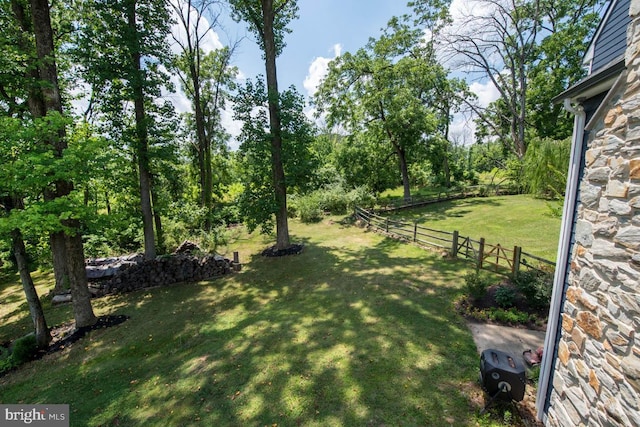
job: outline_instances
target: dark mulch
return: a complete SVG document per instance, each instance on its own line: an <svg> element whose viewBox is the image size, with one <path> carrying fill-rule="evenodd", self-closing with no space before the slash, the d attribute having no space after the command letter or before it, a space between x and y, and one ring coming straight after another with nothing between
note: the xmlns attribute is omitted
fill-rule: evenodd
<svg viewBox="0 0 640 427"><path fill-rule="evenodd" d="M293 244L285 249L278 250L275 246L270 247L262 251L262 256L271 257L278 257L283 256L296 255L300 254L303 250L304 246L303 244Z"/></svg>
<svg viewBox="0 0 640 427"><path fill-rule="evenodd" d="M49 347L41 352L41 356L59 351L67 347L76 342L92 331L107 328L118 325L129 319L129 316L123 315L108 315L106 316L100 316L95 324L87 327L75 328L74 322L65 323L51 328L52 340Z"/></svg>
<svg viewBox="0 0 640 427"><path fill-rule="evenodd" d="M75 329L75 322L69 322L50 328L52 339L48 348L37 351L33 356L31 360L36 360L48 355L62 350L70 346L85 336L90 332L96 330L103 329L118 325L129 319L129 316L123 315L109 315L98 317L97 322L93 325ZM18 368L14 367L0 372L0 378ZM11 344L9 341L1 344L2 347L9 348Z"/></svg>

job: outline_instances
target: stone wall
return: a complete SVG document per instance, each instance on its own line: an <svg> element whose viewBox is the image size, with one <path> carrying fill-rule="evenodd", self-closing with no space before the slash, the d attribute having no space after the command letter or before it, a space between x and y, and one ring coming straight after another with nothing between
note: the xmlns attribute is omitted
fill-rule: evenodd
<svg viewBox="0 0 640 427"><path fill-rule="evenodd" d="M627 31L626 74L624 83L616 86L600 114L596 116L590 127L590 139L585 156L585 171L581 182L574 243L562 320L562 326L546 424L556 426L582 425L597 426L640 426L640 336L635 337L640 325L640 0L631 0L632 21Z"/></svg>
<svg viewBox="0 0 640 427"><path fill-rule="evenodd" d="M140 261L120 270L110 278L89 280L89 288L94 296L102 296L108 294L124 293L146 288L169 285L182 282L194 282L224 275L230 273L233 268L231 261L217 255L210 255L199 257L188 254L176 254L168 256L160 257L153 260Z"/></svg>

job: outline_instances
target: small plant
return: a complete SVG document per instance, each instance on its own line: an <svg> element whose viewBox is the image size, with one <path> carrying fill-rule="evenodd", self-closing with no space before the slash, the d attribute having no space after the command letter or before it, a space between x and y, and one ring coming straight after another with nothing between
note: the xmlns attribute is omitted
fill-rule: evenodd
<svg viewBox="0 0 640 427"><path fill-rule="evenodd" d="M528 270L530 271L520 272L514 282L518 291L523 295L528 302L529 306L537 310L544 310L549 308L553 283L553 277L552 273L535 270Z"/></svg>
<svg viewBox="0 0 640 427"><path fill-rule="evenodd" d="M14 343L12 354L11 352L11 357L16 367L28 361L32 360L37 350L37 342L35 336L31 334L18 339Z"/></svg>
<svg viewBox="0 0 640 427"><path fill-rule="evenodd" d="M481 299L486 295L487 289L491 284L491 280L484 276L482 276L477 272L475 273L469 273L464 277L468 293L471 298L477 301Z"/></svg>
<svg viewBox="0 0 640 427"><path fill-rule="evenodd" d="M502 323L511 324L528 324L531 320L531 316L527 313L519 311L514 308L507 309L497 308L492 308L487 312L487 316L490 320Z"/></svg>
<svg viewBox="0 0 640 427"><path fill-rule="evenodd" d="M497 288L495 294L495 300L498 306L502 308L509 308L514 306L517 296L517 291L514 287L510 286L506 286L502 285Z"/></svg>
<svg viewBox="0 0 640 427"><path fill-rule="evenodd" d="M0 374L2 374L8 371L14 367L13 359L11 357L9 349L5 347L0 347Z"/></svg>
<svg viewBox="0 0 640 427"><path fill-rule="evenodd" d="M37 342L35 336L31 334L18 339L14 342L12 351L8 348L0 347L0 374L2 374L33 359L37 350Z"/></svg>
<svg viewBox="0 0 640 427"><path fill-rule="evenodd" d="M527 375L530 380L536 385L538 384L539 377L541 368L540 365L535 365L528 370L528 374Z"/></svg>

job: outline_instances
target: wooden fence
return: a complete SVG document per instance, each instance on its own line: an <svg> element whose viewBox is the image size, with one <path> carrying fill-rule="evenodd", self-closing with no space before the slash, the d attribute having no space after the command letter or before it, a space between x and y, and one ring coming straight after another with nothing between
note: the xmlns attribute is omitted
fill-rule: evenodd
<svg viewBox="0 0 640 427"><path fill-rule="evenodd" d="M506 195L519 194L521 190L514 186L502 185L479 185L475 186L471 186L458 190L451 190L427 196L412 196L409 200L401 199L390 200L382 203L378 211L394 211L413 208L441 202L451 200L461 199L475 197L481 197L491 195Z"/></svg>
<svg viewBox="0 0 640 427"><path fill-rule="evenodd" d="M555 263L522 251L522 247L516 246L510 249L499 244L488 244L484 238L475 241L469 237L461 236L458 231L449 232L432 229L420 226L416 223L410 223L383 217L361 208L355 207L355 217L364 222L374 230L383 232L388 236L416 244L423 247L434 248L445 250L454 258L463 258L473 261L478 269L486 269L515 277L523 268L544 271L555 269Z"/></svg>

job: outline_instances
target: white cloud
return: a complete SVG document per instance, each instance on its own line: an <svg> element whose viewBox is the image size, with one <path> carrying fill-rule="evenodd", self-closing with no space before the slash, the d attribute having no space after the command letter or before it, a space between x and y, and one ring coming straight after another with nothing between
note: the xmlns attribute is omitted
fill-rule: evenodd
<svg viewBox="0 0 640 427"><path fill-rule="evenodd" d="M495 86L492 81L488 80L483 83L477 81L473 82L468 86L470 90L477 95L478 99L478 104L482 107L486 107L492 102L496 100L501 96L498 90Z"/></svg>
<svg viewBox="0 0 640 427"><path fill-rule="evenodd" d="M187 31L182 21L183 17L189 21L191 27L189 30L192 40L196 38L196 34L203 38L200 41L200 47L205 53L222 48L223 44L220 40L218 35L210 26L209 20L204 16L199 16L198 12L195 8L191 7L190 8L188 17L186 11L187 3L180 0L172 0L172 6L180 1L181 14L172 7L172 19L173 23L171 27L172 43L172 51L177 54L181 52L181 46L186 45L187 40Z"/></svg>
<svg viewBox="0 0 640 427"><path fill-rule="evenodd" d="M303 86L307 92L308 96L313 96L317 90L318 87L328 72L328 63L337 57L341 55L342 46L339 44L335 44L332 48L333 57L329 58L325 57L316 57L311 63L309 67L308 73L303 82Z"/></svg>

